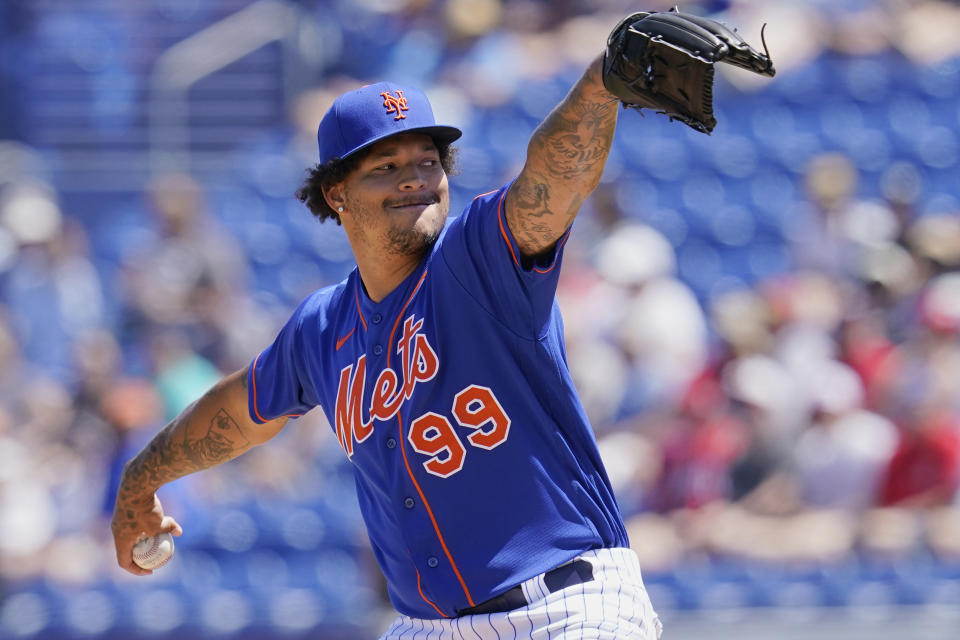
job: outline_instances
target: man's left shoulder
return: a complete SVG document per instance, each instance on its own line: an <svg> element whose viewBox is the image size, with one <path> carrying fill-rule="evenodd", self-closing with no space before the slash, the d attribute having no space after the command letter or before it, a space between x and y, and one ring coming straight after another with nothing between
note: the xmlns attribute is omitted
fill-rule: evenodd
<svg viewBox="0 0 960 640"><path fill-rule="evenodd" d="M506 193L511 183L507 183L499 188L476 195L464 206L459 214L448 219L439 242L452 232L457 233L456 229L461 229L480 220L491 220L502 214L502 209Z"/></svg>

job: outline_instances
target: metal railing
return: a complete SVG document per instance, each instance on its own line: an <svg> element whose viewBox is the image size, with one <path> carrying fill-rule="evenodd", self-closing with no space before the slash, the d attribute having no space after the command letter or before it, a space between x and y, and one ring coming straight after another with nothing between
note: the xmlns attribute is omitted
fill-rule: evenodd
<svg viewBox="0 0 960 640"><path fill-rule="evenodd" d="M198 82L270 43L281 42L287 48L295 48L301 10L291 3L280 0L260 0L172 46L159 57L150 75L147 113L150 175L170 170L189 171L195 166L191 151L189 90Z"/></svg>

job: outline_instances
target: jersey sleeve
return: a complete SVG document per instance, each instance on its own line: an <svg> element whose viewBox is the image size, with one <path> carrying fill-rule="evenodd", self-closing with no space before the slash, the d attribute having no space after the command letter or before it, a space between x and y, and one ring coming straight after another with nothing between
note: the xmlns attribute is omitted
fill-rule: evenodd
<svg viewBox="0 0 960 640"><path fill-rule="evenodd" d="M505 214L505 199L509 184L493 192L479 196L450 224L440 250L445 262L461 285L494 316L518 330L527 327L538 333L549 314L554 303L564 246L569 236L569 228L550 250L532 259L524 258L508 225Z"/></svg>
<svg viewBox="0 0 960 640"><path fill-rule="evenodd" d="M299 417L318 404L308 374L303 357L306 337L311 321L315 318L309 298L298 307L281 330L272 344L255 357L251 364L247 375L248 389L248 412L253 421L260 424L281 417Z"/></svg>

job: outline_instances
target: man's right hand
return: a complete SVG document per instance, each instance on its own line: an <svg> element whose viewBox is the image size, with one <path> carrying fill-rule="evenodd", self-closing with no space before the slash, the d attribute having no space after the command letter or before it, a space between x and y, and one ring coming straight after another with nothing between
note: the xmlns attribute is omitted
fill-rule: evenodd
<svg viewBox="0 0 960 640"><path fill-rule="evenodd" d="M133 547L140 539L166 532L179 537L182 533L182 529L172 516L165 516L160 500L155 493L138 499L120 499L124 492L121 490L116 501L111 525L119 566L134 575L151 575L153 571L140 568L133 562L132 553Z"/></svg>

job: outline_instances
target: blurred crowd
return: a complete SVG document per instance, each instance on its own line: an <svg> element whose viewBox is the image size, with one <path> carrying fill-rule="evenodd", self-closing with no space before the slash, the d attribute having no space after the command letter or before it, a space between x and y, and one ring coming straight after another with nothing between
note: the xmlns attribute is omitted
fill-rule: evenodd
<svg viewBox="0 0 960 640"><path fill-rule="evenodd" d="M885 199L865 201L857 198L857 170L846 156L826 152L811 161L805 175L803 232L791 236L791 269L744 287L720 291L703 308L678 276L669 242L648 226L631 221L606 229L590 260L567 266L560 293L566 314L571 360L624 508L631 517L632 540L648 568L668 568L700 552L767 561L829 563L858 551L910 555L922 547L953 561L960 559L960 280L960 210L921 216L913 209L917 176L904 165L893 166L883 174Z"/></svg>
<svg viewBox="0 0 960 640"><path fill-rule="evenodd" d="M558 295L565 316L569 361L629 525L633 544L647 569L667 571L696 557L719 556L783 563L832 562L852 554L909 555L920 549L960 562L960 187L954 184L953 201L925 211L923 167L897 160L879 170L879 197L865 197L858 165L844 152L822 149L798 167L784 241L785 267L752 280L731 279L707 259L698 278L715 282L706 295L679 269L675 243L653 224L656 204L619 198L617 187L635 178L629 169L607 178L585 207L569 243ZM77 583L116 577L107 525L120 467L151 435L222 375L245 366L271 339L299 297L350 268L341 232L328 224L303 235L322 239L315 254L336 268L289 274L288 297L264 287L257 273L284 261L284 245L267 256L250 254L242 207L227 216L214 204L226 190L243 188L243 172L210 185L179 171L157 175L138 198L111 203L109 224L89 225L63 205L48 159L38 150L9 139L0 145L0 585L39 576ZM437 86L437 108L483 129L498 105L518 102L543 116L540 98L522 92L531 79L569 73L597 53L613 17L633 7L624 2L368 2L316 4L315 11L360 12L396 33L418 33L422 40L401 39L423 66L412 70L382 36L344 54L321 89L304 92L279 136L291 166L286 182L267 169L275 197L258 206L285 212L314 150L315 123L331 96L355 79L393 72ZM957 9L952 2L811 2L707 2L685 10L728 11L742 25L771 22L769 37L780 73L806 65L824 49L854 56L895 49L919 66L958 56ZM316 465L345 465L319 410L293 423L277 440L224 467L177 482L163 494L168 511L178 516L262 497L296 502L321 491L324 477ZM487 168L487 184L477 184L469 130L462 146L462 171L450 181L476 193L498 186L520 165ZM946 45L940 33L914 29L909 10L954 27ZM511 133L491 145L520 155L527 136ZM657 117L623 113L637 132ZM308 211L296 210L298 229L312 224ZM675 123L662 130L678 138L690 135ZM707 200L699 224L710 224L712 208ZM777 20L798 26L775 35ZM631 139L622 154L645 144Z"/></svg>

